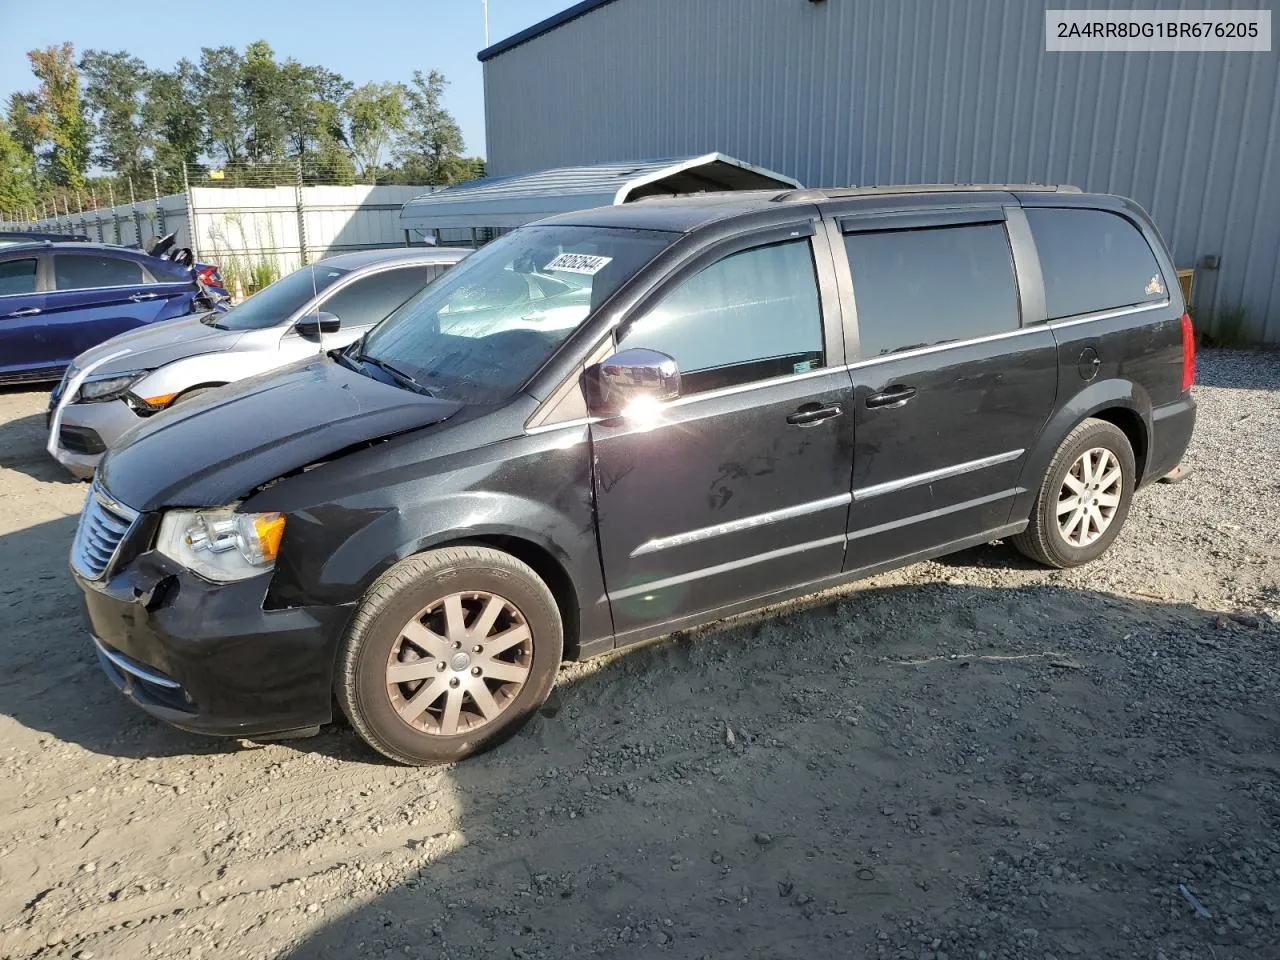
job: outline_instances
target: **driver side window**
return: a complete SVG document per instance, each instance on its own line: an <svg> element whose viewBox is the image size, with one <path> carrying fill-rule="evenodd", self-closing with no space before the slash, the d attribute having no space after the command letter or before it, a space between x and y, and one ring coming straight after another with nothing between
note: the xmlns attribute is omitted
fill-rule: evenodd
<svg viewBox="0 0 1280 960"><path fill-rule="evenodd" d="M647 348L671 355L679 364L682 394L691 394L804 372L824 366L822 321L811 244L807 238L745 250L727 256L679 284L629 326L619 338L616 349Z"/></svg>

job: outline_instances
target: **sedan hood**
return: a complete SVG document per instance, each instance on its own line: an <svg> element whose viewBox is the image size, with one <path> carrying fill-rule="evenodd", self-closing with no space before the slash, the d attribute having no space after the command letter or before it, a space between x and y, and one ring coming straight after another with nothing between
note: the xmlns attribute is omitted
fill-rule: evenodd
<svg viewBox="0 0 1280 960"><path fill-rule="evenodd" d="M160 413L124 435L120 446L110 451L99 466L99 480L111 495L124 504L144 512L166 507L223 505L244 497L258 486L350 446L433 424L457 413L463 405L428 397L371 379L320 356L223 388Z"/></svg>
<svg viewBox="0 0 1280 960"><path fill-rule="evenodd" d="M229 349L243 336L243 331L223 330L201 323L202 314L179 317L171 320L142 326L114 337L80 354L73 363L77 369L84 369L96 360L126 351L96 369L93 376L99 376L154 369L179 359Z"/></svg>

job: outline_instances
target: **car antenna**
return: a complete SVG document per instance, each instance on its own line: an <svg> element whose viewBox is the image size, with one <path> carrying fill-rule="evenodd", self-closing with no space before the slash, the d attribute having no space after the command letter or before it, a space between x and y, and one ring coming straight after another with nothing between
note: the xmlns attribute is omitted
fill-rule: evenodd
<svg viewBox="0 0 1280 960"><path fill-rule="evenodd" d="M322 356L325 352L324 343L324 332L323 325L320 321L320 315L319 304L315 302L318 298L318 291L316 281L316 268L314 264L309 264L313 289L313 302L315 305L315 309L317 324L317 335L319 342L319 351Z"/></svg>

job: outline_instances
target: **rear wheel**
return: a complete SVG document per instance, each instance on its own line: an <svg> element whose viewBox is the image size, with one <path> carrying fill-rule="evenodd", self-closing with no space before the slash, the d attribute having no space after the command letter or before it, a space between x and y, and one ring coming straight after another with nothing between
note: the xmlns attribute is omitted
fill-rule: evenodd
<svg viewBox="0 0 1280 960"><path fill-rule="evenodd" d="M1055 453L1038 493L1026 531L1012 538L1013 545L1025 555L1049 566L1062 568L1080 565L1100 556L1116 538L1126 518L1136 481L1135 457L1126 435L1114 424L1091 417L1074 428Z"/></svg>
<svg viewBox="0 0 1280 960"><path fill-rule="evenodd" d="M382 575L365 596L340 649L335 691L342 710L361 737L375 749L399 763L414 764L455 761L498 743L514 733L548 697L562 656L563 636L560 614L551 592L530 567L506 553L485 547L455 547L430 552L404 560Z"/></svg>

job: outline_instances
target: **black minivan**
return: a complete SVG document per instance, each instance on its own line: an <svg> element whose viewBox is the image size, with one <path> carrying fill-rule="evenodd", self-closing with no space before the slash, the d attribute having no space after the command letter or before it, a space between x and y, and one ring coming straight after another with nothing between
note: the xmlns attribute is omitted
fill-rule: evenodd
<svg viewBox="0 0 1280 960"><path fill-rule="evenodd" d="M155 416L106 457L87 498L71 554L102 668L141 707L185 729L257 738L301 735L332 719L334 700L364 739L388 757L407 764L459 759L510 735L547 697L562 663L1001 537L1040 562L1062 568L1096 559L1119 534L1135 490L1177 466L1193 431L1194 338L1170 259L1148 216L1130 200L1037 186L944 186L715 194L656 199L560 216L512 231L463 261L348 348L292 365Z"/></svg>

